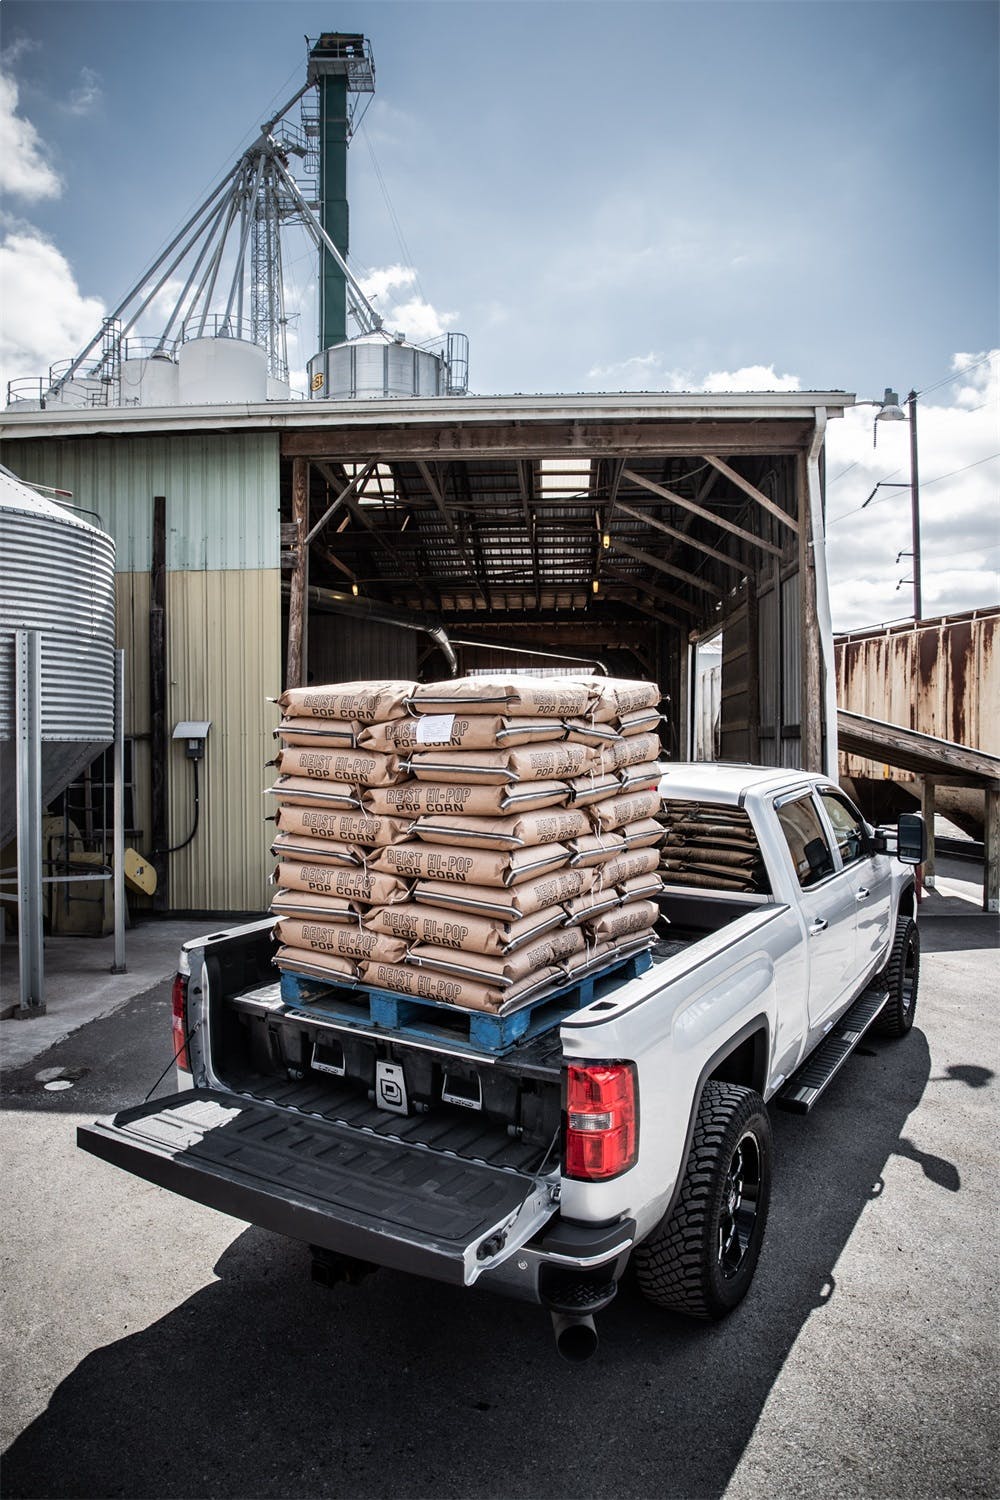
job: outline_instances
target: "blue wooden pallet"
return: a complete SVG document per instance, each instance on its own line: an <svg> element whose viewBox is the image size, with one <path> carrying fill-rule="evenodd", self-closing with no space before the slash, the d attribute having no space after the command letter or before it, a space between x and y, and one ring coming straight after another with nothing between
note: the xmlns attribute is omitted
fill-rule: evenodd
<svg viewBox="0 0 1000 1500"><path fill-rule="evenodd" d="M505 1014L469 1010L428 999L418 998L367 986L346 987L287 971L282 972L280 984L282 1001L305 1017L314 1015L336 1020L345 1025L367 1028L376 1027L425 1041L444 1043L463 1050L501 1054L520 1043L556 1027L564 1018L602 996L611 980L617 984L639 976L651 967L652 957L645 948L558 989L549 988Z"/></svg>

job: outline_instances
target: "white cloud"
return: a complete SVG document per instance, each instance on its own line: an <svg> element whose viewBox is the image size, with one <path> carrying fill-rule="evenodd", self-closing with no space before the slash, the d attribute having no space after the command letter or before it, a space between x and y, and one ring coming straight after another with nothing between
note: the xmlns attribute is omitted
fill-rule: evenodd
<svg viewBox="0 0 1000 1500"><path fill-rule="evenodd" d="M457 319L457 313L440 311L417 291L405 300L399 300L398 294L418 287L418 275L414 268L395 264L385 268L374 268L366 276L358 278L363 291L383 318L385 327L389 330L402 332L410 342L423 343L440 337Z"/></svg>
<svg viewBox="0 0 1000 1500"><path fill-rule="evenodd" d="M711 372L697 388L710 393L767 391L771 392L800 391L799 377L790 374L776 375L773 364L767 366L759 365L745 366L731 372L723 371Z"/></svg>
<svg viewBox="0 0 1000 1500"><path fill-rule="evenodd" d="M0 330L0 399L6 398L6 381L27 376L44 376L52 362L75 355L97 330L106 309L98 298L82 296L69 263L57 248L40 237L37 231L8 232L0 249L0 281L4 288L4 314Z"/></svg>
<svg viewBox="0 0 1000 1500"><path fill-rule="evenodd" d="M416 282L417 277L415 269L395 264L389 267L373 270L365 276L357 278L366 297L374 304L391 292L412 287Z"/></svg>
<svg viewBox="0 0 1000 1500"><path fill-rule="evenodd" d="M620 362L591 368L587 376L589 382L596 382L599 388L627 391L652 391L656 390L718 393L756 391L796 391L800 389L799 377L790 374L776 375L773 365L751 365L732 371L713 371L703 377L696 376L692 371L667 367L663 355L652 351L645 355L632 357Z"/></svg>
<svg viewBox="0 0 1000 1500"><path fill-rule="evenodd" d="M990 354L956 355L952 363L956 381L918 399L919 518L922 561L922 613L927 617L990 605L1000 601L1000 462L996 418L1000 395L1000 350ZM902 618L912 613L912 593L911 572L911 551L911 503L908 423L879 423L877 448L873 446L874 409L859 405L828 429L828 562L835 629L844 631Z"/></svg>
<svg viewBox="0 0 1000 1500"><path fill-rule="evenodd" d="M44 145L37 131L30 121L17 113L19 93L17 84L10 76L0 75L0 189L30 201L59 197L62 190L61 180L46 158Z"/></svg>
<svg viewBox="0 0 1000 1500"><path fill-rule="evenodd" d="M91 113L100 102L103 96L100 75L90 67L84 66L80 70L80 80L77 86L71 93L65 105L66 111L78 117Z"/></svg>

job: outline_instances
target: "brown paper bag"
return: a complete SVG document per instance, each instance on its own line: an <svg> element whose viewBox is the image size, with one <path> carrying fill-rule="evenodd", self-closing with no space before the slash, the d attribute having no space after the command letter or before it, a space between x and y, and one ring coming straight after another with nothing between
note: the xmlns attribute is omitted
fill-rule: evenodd
<svg viewBox="0 0 1000 1500"><path fill-rule="evenodd" d="M531 743L561 741L566 735L560 720L510 716L448 713L439 715L423 714L413 718L368 726L361 731L359 742L362 747L385 753L407 755L427 749L456 749L469 750L502 749Z"/></svg>
<svg viewBox="0 0 1000 1500"><path fill-rule="evenodd" d="M454 783L411 781L391 787L369 789L362 794L365 808L373 814L416 817L427 814L464 815L485 817L498 816L514 810L527 810L564 804L567 797L566 783L556 781L531 782L502 785L465 785Z"/></svg>
<svg viewBox="0 0 1000 1500"><path fill-rule="evenodd" d="M658 735L649 733L638 733L622 740L608 749L605 757L610 769L617 771L645 762L656 763L661 756L661 747Z"/></svg>
<svg viewBox="0 0 1000 1500"><path fill-rule="evenodd" d="M663 891L663 882L657 872L633 877L618 884L618 890L623 905L638 901L656 901Z"/></svg>
<svg viewBox="0 0 1000 1500"><path fill-rule="evenodd" d="M427 944L419 944L410 948L406 960L407 964L455 975L472 981L505 988L550 969L556 969L567 959L585 948L585 939L577 929L560 928L526 945L513 954L493 956L467 951L459 951Z"/></svg>
<svg viewBox="0 0 1000 1500"><path fill-rule="evenodd" d="M413 833L425 842L465 847L508 850L541 844L563 842L590 830L590 821L583 811L558 810L529 812L497 819L427 815L415 821Z"/></svg>
<svg viewBox="0 0 1000 1500"><path fill-rule="evenodd" d="M601 889L595 887L592 891L566 904L566 926L578 926L607 911L617 908L620 904L620 896L616 889L612 887Z"/></svg>
<svg viewBox="0 0 1000 1500"><path fill-rule="evenodd" d="M513 922L569 901L589 890L594 882L594 872L589 869L564 869L534 878L507 889L470 885L453 885L440 881L420 881L414 887L413 898L425 904L487 916Z"/></svg>
<svg viewBox="0 0 1000 1500"><path fill-rule="evenodd" d="M639 680L596 677L579 679L591 692L589 717L598 722L614 721L644 708L657 707L662 696L659 686L655 683Z"/></svg>
<svg viewBox="0 0 1000 1500"><path fill-rule="evenodd" d="M619 833L615 832L584 835L571 841L569 846L572 866L576 868L599 867L625 851L625 841Z"/></svg>
<svg viewBox="0 0 1000 1500"><path fill-rule="evenodd" d="M284 860L301 861L321 865L329 865L347 868L360 868L364 865L367 852L355 845L344 844L333 840L292 833L279 833L271 846L271 853L277 858Z"/></svg>
<svg viewBox="0 0 1000 1500"><path fill-rule="evenodd" d="M556 969L541 972L515 985L504 987L462 979L456 976L407 965L393 965L370 961L361 966L364 980L369 986L412 997L429 1000L463 1009L495 1013L516 1008L517 1003L539 992L560 977L560 971Z"/></svg>
<svg viewBox="0 0 1000 1500"><path fill-rule="evenodd" d="M540 678L519 675L511 678L466 677L443 682L417 685L409 701L412 711L420 713L506 714L560 719L584 716L589 706L590 693L586 686L565 678Z"/></svg>
<svg viewBox="0 0 1000 1500"><path fill-rule="evenodd" d="M647 847L659 846L663 841L664 830L655 818L647 817L623 825L619 830L625 841L627 849L632 850Z"/></svg>
<svg viewBox="0 0 1000 1500"><path fill-rule="evenodd" d="M501 784L513 782L559 781L580 775L590 767L590 747L566 742L553 742L537 745L529 745L510 750L466 750L422 751L414 753L405 764L412 774L422 781L436 780L466 784Z"/></svg>
<svg viewBox="0 0 1000 1500"><path fill-rule="evenodd" d="M569 861L569 851L557 842L510 851L484 850L470 847L438 846L425 843L405 843L388 847L378 852L371 865L374 872L394 875L403 880L438 881L461 884L496 886L515 885L536 875L558 868Z"/></svg>
<svg viewBox="0 0 1000 1500"><path fill-rule="evenodd" d="M286 716L352 720L370 723L402 717L407 713L405 702L417 685L407 681L361 681L285 690L276 701Z"/></svg>
<svg viewBox="0 0 1000 1500"><path fill-rule="evenodd" d="M570 804L574 807L584 807L620 794L621 786L618 776L614 771L610 770L604 773L591 772L567 782L570 798Z"/></svg>
<svg viewBox="0 0 1000 1500"><path fill-rule="evenodd" d="M402 780L406 773L397 757L358 750L350 751L289 748L281 750L274 761L282 773L364 787L389 785Z"/></svg>
<svg viewBox="0 0 1000 1500"><path fill-rule="evenodd" d="M275 955L274 963L282 971L305 975L317 979L351 984L358 978L359 970L357 962L327 954L321 954L312 950L280 947Z"/></svg>
<svg viewBox="0 0 1000 1500"><path fill-rule="evenodd" d="M341 922L360 926L362 907L356 902L333 896L279 888L275 892L271 901L271 911L279 916L292 918L315 919L327 922Z"/></svg>
<svg viewBox="0 0 1000 1500"><path fill-rule="evenodd" d="M659 908L653 901L640 900L621 906L616 910L597 917L588 923L588 930L592 938L599 943L609 942L619 943L630 937L652 931L659 914Z"/></svg>
<svg viewBox="0 0 1000 1500"><path fill-rule="evenodd" d="M296 747L313 747L323 749L352 749L357 745L360 726L357 721L323 719L304 717L290 717L282 719L274 734L285 745Z"/></svg>
<svg viewBox="0 0 1000 1500"><path fill-rule="evenodd" d="M282 805L279 809L276 820L277 827L284 832L336 839L340 842L368 847L379 847L401 841L409 836L414 821L410 819L371 816L362 812L350 812Z"/></svg>
<svg viewBox="0 0 1000 1500"><path fill-rule="evenodd" d="M659 867L660 851L655 847L643 847L625 851L600 866L596 871L597 883L603 886L619 886L632 879L654 873Z"/></svg>
<svg viewBox="0 0 1000 1500"><path fill-rule="evenodd" d="M307 920L282 918L276 925L277 935L282 945L357 961L374 958L387 962L402 962L406 953L406 943L397 938L358 926Z"/></svg>
<svg viewBox="0 0 1000 1500"><path fill-rule="evenodd" d="M622 790L628 792L635 790L658 789L661 774L658 764L654 762L641 762L624 768L618 772Z"/></svg>
<svg viewBox="0 0 1000 1500"><path fill-rule="evenodd" d="M408 899L409 887L407 883L389 874L375 873L370 870L348 870L331 865L299 864L283 861L276 867L275 878L278 887L333 896L364 905L384 905Z"/></svg>
<svg viewBox="0 0 1000 1500"><path fill-rule="evenodd" d="M596 804L589 810L596 829L601 832L620 828L631 822L653 816L660 809L660 798L657 789L623 794Z"/></svg>
<svg viewBox="0 0 1000 1500"><path fill-rule="evenodd" d="M569 741L586 745L597 749L612 748L621 738L618 728L614 722L600 723L587 719L570 719L565 721L566 736Z"/></svg>
<svg viewBox="0 0 1000 1500"><path fill-rule="evenodd" d="M627 738L645 732L655 732L664 718L656 707L649 707L620 715L617 722L619 731L622 736Z"/></svg>
<svg viewBox="0 0 1000 1500"><path fill-rule="evenodd" d="M393 907L375 909L365 919L368 928L400 939L407 944L429 944L441 948L493 955L506 955L562 923L562 908L550 908L519 920L506 921L424 905L413 901Z"/></svg>
<svg viewBox="0 0 1000 1500"><path fill-rule="evenodd" d="M282 805L314 807L349 811L359 809L361 805L359 793L355 788L345 783L330 782L298 776L283 775L264 793Z"/></svg>

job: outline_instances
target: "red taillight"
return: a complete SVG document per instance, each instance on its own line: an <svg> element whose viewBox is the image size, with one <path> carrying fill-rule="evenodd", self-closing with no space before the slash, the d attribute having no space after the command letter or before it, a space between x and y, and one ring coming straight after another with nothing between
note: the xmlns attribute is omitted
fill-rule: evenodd
<svg viewBox="0 0 1000 1500"><path fill-rule="evenodd" d="M621 1174L634 1164L637 1156L638 1124L636 1072L634 1063L616 1063L568 1066L565 1144L565 1176L580 1180L605 1180Z"/></svg>
<svg viewBox="0 0 1000 1500"><path fill-rule="evenodd" d="M186 1007L187 998L188 976L178 972L174 977L171 996L172 1008L172 1031L176 1065L183 1070L191 1071L186 1042L187 1030Z"/></svg>

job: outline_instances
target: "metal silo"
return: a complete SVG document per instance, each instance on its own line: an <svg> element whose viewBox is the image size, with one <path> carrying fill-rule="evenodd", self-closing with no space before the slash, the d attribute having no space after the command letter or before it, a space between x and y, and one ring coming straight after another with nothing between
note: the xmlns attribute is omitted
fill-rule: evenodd
<svg viewBox="0 0 1000 1500"><path fill-rule="evenodd" d="M16 827L16 682L15 639L17 631L37 631L41 638L41 785L43 802L55 797L115 738L115 546L110 536L74 512L32 491L0 467L0 846L6 843Z"/></svg>

